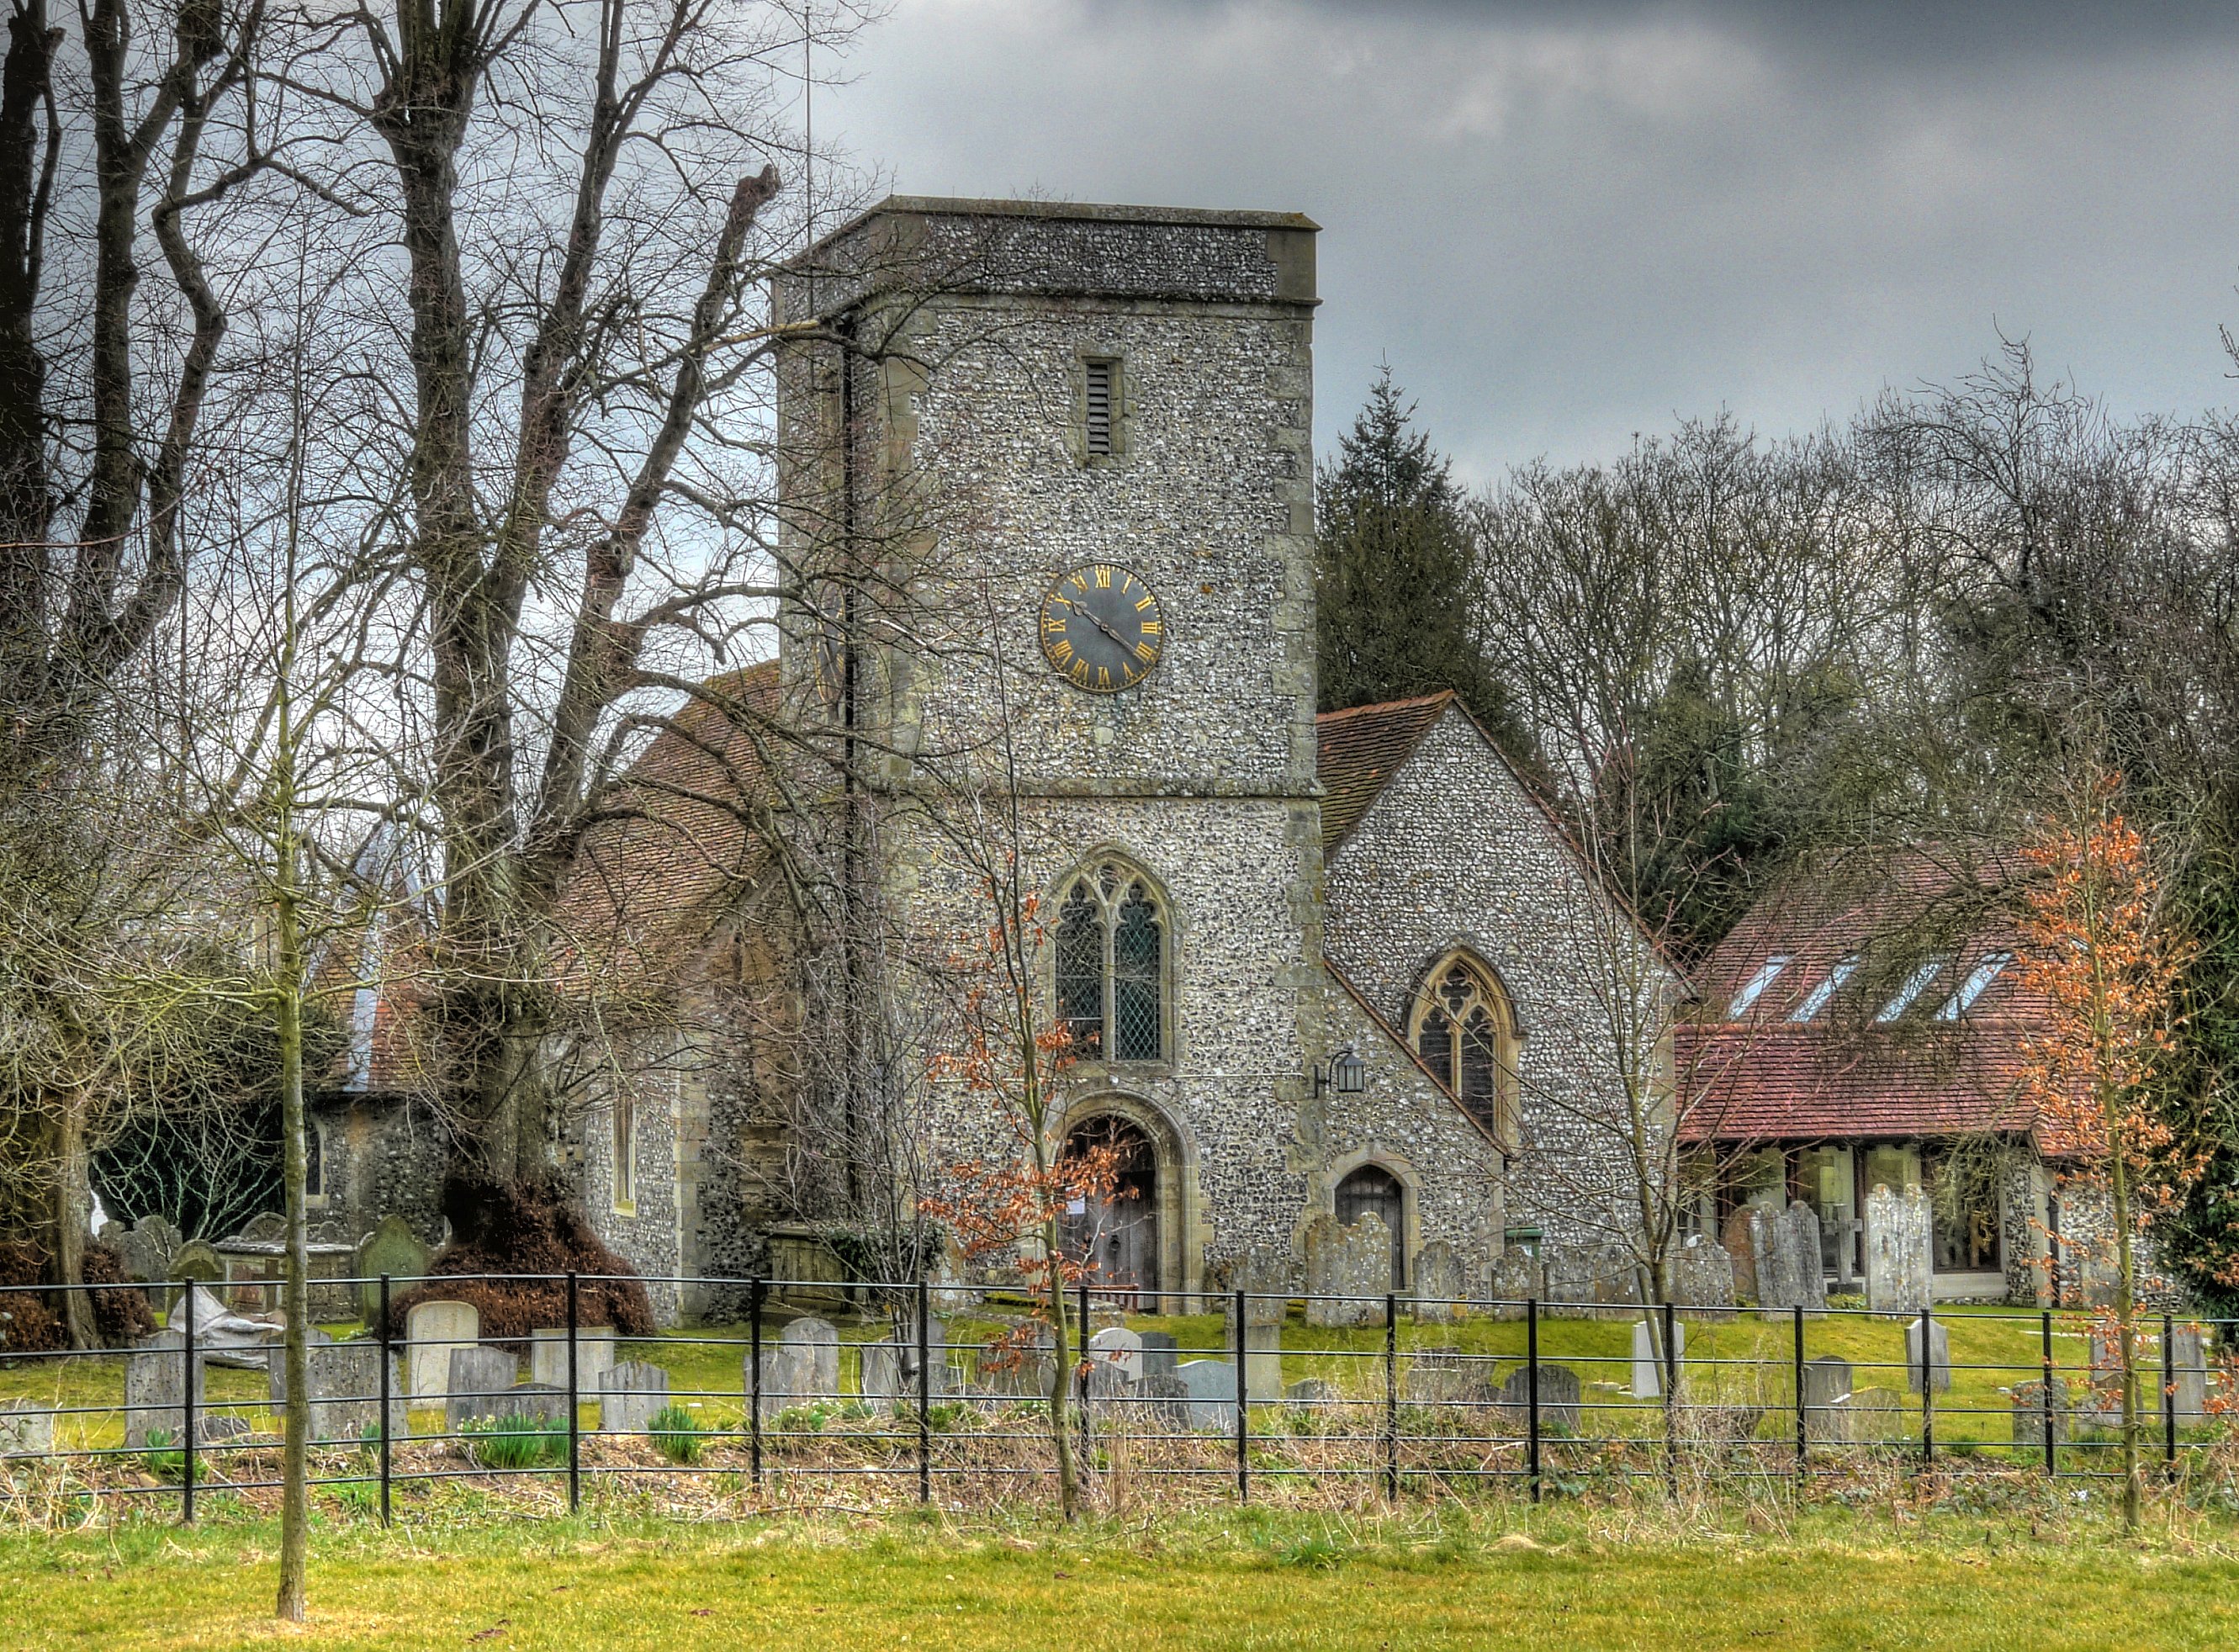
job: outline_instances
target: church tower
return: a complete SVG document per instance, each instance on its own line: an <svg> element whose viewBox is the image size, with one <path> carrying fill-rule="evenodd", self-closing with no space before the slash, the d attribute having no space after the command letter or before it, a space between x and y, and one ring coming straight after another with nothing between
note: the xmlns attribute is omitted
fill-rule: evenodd
<svg viewBox="0 0 2239 1652"><path fill-rule="evenodd" d="M1314 667L1312 373L1316 226L1300 215L893 197L835 232L793 264L778 285L786 547L804 571L782 618L781 677L788 693L825 709L861 874L907 933L934 947L980 932L987 918L951 845L913 819L907 796L935 773L953 796L1017 796L1022 866L1048 930L1036 990L1086 1052L1066 1075L1060 1135L1120 1147L1130 1191L1100 1241L1105 1277L1169 1296L1201 1289L1208 1268L1256 1251L1294 1257L1323 1173L1311 1134L1315 1066L1327 1057ZM960 1098L929 1123L933 1158L997 1145Z"/></svg>

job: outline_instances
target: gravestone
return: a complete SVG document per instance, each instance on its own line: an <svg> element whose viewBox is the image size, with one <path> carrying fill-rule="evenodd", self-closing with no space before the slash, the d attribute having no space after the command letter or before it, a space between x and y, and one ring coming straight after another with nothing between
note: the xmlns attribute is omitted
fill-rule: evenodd
<svg viewBox="0 0 2239 1652"><path fill-rule="evenodd" d="M54 1413L28 1400L17 1399L0 1403L0 1458L47 1456L54 1450Z"/></svg>
<svg viewBox="0 0 2239 1652"><path fill-rule="evenodd" d="M784 1325L773 1341L766 1337L761 1354L761 1411L765 1420L772 1415L800 1404L835 1398L839 1386L839 1337L835 1327L826 1319L804 1316ZM751 1352L742 1363L742 1379L750 1389L754 1376Z"/></svg>
<svg viewBox="0 0 2239 1652"><path fill-rule="evenodd" d="M616 1363L615 1333L611 1326L579 1327L576 1350L577 1371L576 1384L579 1394L588 1396L598 1390L600 1376ZM565 1389L568 1382L568 1338L565 1326L531 1330L530 1381Z"/></svg>
<svg viewBox="0 0 2239 1652"><path fill-rule="evenodd" d="M408 1398L415 1404L440 1403L450 1390L451 1357L457 1350L477 1346L480 1330L478 1310L471 1304L447 1299L418 1302L409 1311L406 1321Z"/></svg>
<svg viewBox="0 0 2239 1652"><path fill-rule="evenodd" d="M316 1442L358 1442L376 1428L381 1414L379 1394L382 1352L377 1342L355 1340L338 1343L315 1327L309 1330L306 1353L307 1389L310 1400L310 1438ZM284 1406L287 1396L285 1349L277 1346L268 1352L268 1398L276 1412ZM389 1430L391 1439L403 1438L409 1432L406 1397L392 1391Z"/></svg>
<svg viewBox="0 0 2239 1652"><path fill-rule="evenodd" d="M1279 1358L1283 1323L1288 1309L1287 1267L1272 1252L1255 1250L1232 1267L1231 1276L1247 1294L1245 1304L1245 1340L1247 1398L1252 1403L1279 1402L1283 1390ZM1224 1348L1235 1347L1234 1303L1232 1295L1224 1299Z"/></svg>
<svg viewBox="0 0 2239 1652"><path fill-rule="evenodd" d="M286 1241L288 1235L288 1223L285 1216L276 1212L266 1211L252 1216L235 1237L249 1242L259 1244Z"/></svg>
<svg viewBox="0 0 2239 1652"><path fill-rule="evenodd" d="M1759 1301L1760 1289L1757 1275L1752 1206L1742 1205L1733 1210L1727 1217L1722 1232L1723 1247L1728 1251L1733 1269L1736 1291L1741 1300Z"/></svg>
<svg viewBox="0 0 2239 1652"><path fill-rule="evenodd" d="M1791 1313L1797 1308L1817 1311L1826 1306L1819 1226L1816 1212L1798 1200L1784 1210L1760 1207L1751 1210L1751 1228L1758 1304L1766 1317Z"/></svg>
<svg viewBox="0 0 2239 1652"><path fill-rule="evenodd" d="M1160 1377L1172 1377L1179 1362L1178 1342L1174 1337L1166 1332L1148 1331L1140 1334L1142 1371L1142 1380L1147 1382Z"/></svg>
<svg viewBox="0 0 2239 1652"><path fill-rule="evenodd" d="M1948 1392L1952 1385L1948 1330L1942 1323L1930 1318L1925 1322L1928 1334L1927 1375L1935 1392ZM1923 1322L1917 1317L1908 1322L1906 1332L1906 1383L1909 1392L1920 1393L1923 1373L1922 1335Z"/></svg>
<svg viewBox="0 0 2239 1652"><path fill-rule="evenodd" d="M1186 1397L1183 1407L1187 1426L1196 1430L1233 1429L1236 1417L1236 1374L1232 1361L1199 1359L1179 1362L1175 1374Z"/></svg>
<svg viewBox="0 0 2239 1652"><path fill-rule="evenodd" d="M1494 1314L1497 1318L1510 1320L1525 1318L1529 1301L1547 1296L1545 1277L1538 1258L1526 1251L1512 1247L1504 1251L1492 1265L1488 1284L1490 1296L1495 1300Z"/></svg>
<svg viewBox="0 0 2239 1652"><path fill-rule="evenodd" d="M1046 1324L1031 1320L1020 1326L1000 1344L991 1343L981 1351L979 1366L983 1390L993 1396L1046 1400L1057 1374L1053 1336Z"/></svg>
<svg viewBox="0 0 2239 1652"><path fill-rule="evenodd" d="M1637 1399L1662 1397L1663 1362L1657 1352L1658 1332L1650 1321L1637 1320L1632 1327L1631 1392ZM1675 1317L1671 1326L1674 1364L1684 1362L1686 1340L1686 1323ZM1685 1373L1683 1367L1678 1371L1683 1389Z"/></svg>
<svg viewBox="0 0 2239 1652"><path fill-rule="evenodd" d="M209 1362L238 1369L263 1370L268 1349L280 1333L278 1326L268 1321L250 1319L234 1313L199 1283L190 1284L172 1307L166 1327L183 1331L191 1323L198 1353Z"/></svg>
<svg viewBox="0 0 2239 1652"><path fill-rule="evenodd" d="M1926 1196L1917 1187L1896 1193L1884 1184L1877 1184L1866 1198L1866 1291L1870 1310L1881 1314L1917 1314L1929 1305L1932 1271L1930 1211Z"/></svg>
<svg viewBox="0 0 2239 1652"><path fill-rule="evenodd" d="M1093 1369L1106 1368L1123 1382L1131 1384L1139 1380L1144 1371L1144 1338L1137 1333L1124 1327L1109 1327L1095 1332L1089 1339L1089 1357Z"/></svg>
<svg viewBox="0 0 2239 1652"><path fill-rule="evenodd" d="M1544 1286L1543 1298L1550 1312L1559 1317L1587 1317L1596 1298L1594 1256L1587 1247L1559 1244L1544 1246L1538 1258Z"/></svg>
<svg viewBox="0 0 2239 1652"><path fill-rule="evenodd" d="M143 1284L161 1284L181 1277L174 1270L174 1259L183 1242L179 1229L158 1214L145 1217L115 1241L130 1278Z"/></svg>
<svg viewBox="0 0 2239 1652"><path fill-rule="evenodd" d="M2046 1385L2040 1380L2016 1384L2010 1392L2012 1442L2016 1448L2043 1452L2045 1444ZM2054 1444L2064 1443L2070 1436L2072 1403L2070 1384L2065 1378L2055 1378L2051 1389L2052 1408L2051 1419Z"/></svg>
<svg viewBox="0 0 2239 1652"><path fill-rule="evenodd" d="M1467 1293L1462 1266L1452 1246L1441 1239L1425 1244L1416 1257L1413 1317L1418 1324L1446 1324L1458 1320L1463 1310L1461 1300Z"/></svg>
<svg viewBox="0 0 2239 1652"><path fill-rule="evenodd" d="M1482 1401L1488 1397L1486 1363L1452 1350L1421 1350L1411 1356L1401 1379L1401 1396L1412 1403L1437 1404Z"/></svg>
<svg viewBox="0 0 2239 1652"><path fill-rule="evenodd" d="M141 1340L127 1355L124 1382L125 1443L129 1449L138 1450L147 1447L150 1433L162 1432L173 1445L183 1443L188 1375L183 1333L167 1329ZM199 1417L204 1404L204 1366L198 1357L193 1367L194 1402Z"/></svg>
<svg viewBox="0 0 2239 1652"><path fill-rule="evenodd" d="M1313 1408L1325 1407L1336 1402L1339 1397L1332 1383L1320 1378L1305 1378L1289 1384L1286 1390L1286 1403L1298 1406Z"/></svg>
<svg viewBox="0 0 2239 1652"><path fill-rule="evenodd" d="M1592 1300L1612 1310L1637 1310L1645 1302L1648 1287L1638 1259L1630 1246L1611 1244L1593 1247L1588 1251L1593 1275ZM1600 1316L1607 1317L1625 1317L1619 1311Z"/></svg>
<svg viewBox="0 0 2239 1652"><path fill-rule="evenodd" d="M890 1408L898 1405L915 1406L919 1395L918 1345L914 1334L897 1334L897 1338L861 1345L860 1389L864 1403ZM949 1392L947 1327L937 1317L928 1317L927 1393L935 1400Z"/></svg>
<svg viewBox="0 0 2239 1652"><path fill-rule="evenodd" d="M933 1262L929 1278L930 1309L935 1314L953 1315L967 1312L980 1304L983 1294L971 1285L967 1260L953 1238L947 1238Z"/></svg>
<svg viewBox="0 0 2239 1652"><path fill-rule="evenodd" d="M669 1404L669 1374L664 1368L647 1362L631 1361L611 1365L600 1371L596 1389L600 1403L599 1431L613 1433L647 1433L652 1419Z"/></svg>
<svg viewBox="0 0 2239 1652"><path fill-rule="evenodd" d="M1578 1372L1568 1366L1542 1363L1538 1367L1538 1406L1542 1432L1575 1436L1579 1429L1583 1386ZM1531 1373L1528 1366L1518 1366L1494 1396L1501 1407L1503 1426L1521 1431L1529 1430Z"/></svg>
<svg viewBox="0 0 2239 1652"><path fill-rule="evenodd" d="M515 1388L519 1368L516 1357L501 1348L478 1345L449 1348L444 1396L446 1432L457 1434L465 1421L493 1418L505 1414L500 1409Z"/></svg>
<svg viewBox="0 0 2239 1652"><path fill-rule="evenodd" d="M1330 1216L1319 1216L1306 1229L1304 1240L1306 1264L1306 1323L1322 1326L1360 1326L1382 1324L1392 1277L1392 1241L1389 1227L1378 1214L1368 1211L1349 1224Z"/></svg>
<svg viewBox="0 0 2239 1652"><path fill-rule="evenodd" d="M1838 1443L1849 1437L1843 1409L1854 1389L1854 1370L1849 1361L1835 1357L1824 1357L1809 1360L1803 1368L1803 1403L1806 1441L1816 1443Z"/></svg>
<svg viewBox="0 0 2239 1652"><path fill-rule="evenodd" d="M1174 1370L1149 1371L1136 1387L1136 1397L1140 1403L1136 1409L1134 1417L1146 1424L1172 1429L1185 1429L1191 1426L1188 1411L1188 1390Z"/></svg>
<svg viewBox="0 0 2239 1652"><path fill-rule="evenodd" d="M426 1273L432 1254L400 1215L388 1214L359 1244L352 1266L361 1279L360 1292L363 1320L371 1324L379 1312L381 1276L387 1275L392 1279L392 1293L398 1292Z"/></svg>
<svg viewBox="0 0 2239 1652"><path fill-rule="evenodd" d="M2197 1325L2178 1325L2172 1330L2169 1359L2174 1409L2179 1427L2198 1426L2207 1416L2208 1381L2204 1331Z"/></svg>
<svg viewBox="0 0 2239 1652"><path fill-rule="evenodd" d="M168 1271L172 1282L183 1281L206 1285L222 1283L225 1273L223 1262L213 1246L204 1240L196 1239L184 1242L172 1253Z"/></svg>
<svg viewBox="0 0 2239 1652"><path fill-rule="evenodd" d="M1722 1246L1706 1240L1679 1246L1666 1260L1673 1304L1708 1319L1731 1319L1735 1297L1733 1262Z"/></svg>
<svg viewBox="0 0 2239 1652"><path fill-rule="evenodd" d="M1859 1443L1893 1443L1911 1437L1918 1420L1917 1406L1908 1406L1903 1396L1891 1389L1877 1387L1854 1391L1842 1409L1845 1420L1847 1439Z"/></svg>

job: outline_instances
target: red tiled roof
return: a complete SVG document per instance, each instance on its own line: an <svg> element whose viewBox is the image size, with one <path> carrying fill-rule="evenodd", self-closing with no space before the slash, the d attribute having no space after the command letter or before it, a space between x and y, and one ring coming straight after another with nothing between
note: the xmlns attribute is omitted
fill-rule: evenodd
<svg viewBox="0 0 2239 1652"><path fill-rule="evenodd" d="M1320 813L1325 853L1335 850L1457 696L1449 689L1427 695L1323 713L1317 717L1319 778L1325 793Z"/></svg>
<svg viewBox="0 0 2239 1652"><path fill-rule="evenodd" d="M1757 902L1697 972L1697 1016L1675 1031L1674 1057L1686 1138L1809 1140L1857 1137L1933 1137L2030 1131L2036 1109L2023 1098L2023 1041L2041 1026L2049 1006L2021 985L2018 970L2009 964L1957 1021L1935 1018L1959 984L1990 953L2016 950L2016 927L2003 893L2015 871L2009 858L1999 853L1917 848L1885 860L1854 855L1791 873ZM1947 960L1904 1013L1889 1024L1877 1018L1900 984L1931 958ZM1791 960L1740 1018L1730 1014L1736 994L1775 955ZM1804 1024L1791 1018L1841 962L1857 960L1849 981Z"/></svg>
<svg viewBox="0 0 2239 1652"><path fill-rule="evenodd" d="M705 937L726 896L747 881L762 859L765 846L747 819L766 779L760 724L775 710L778 668L773 660L710 680L703 692L741 708L738 719L708 699L695 698L676 711L602 807L606 817L585 834L561 902L558 919L567 954L562 972L581 984L590 978L670 974Z"/></svg>

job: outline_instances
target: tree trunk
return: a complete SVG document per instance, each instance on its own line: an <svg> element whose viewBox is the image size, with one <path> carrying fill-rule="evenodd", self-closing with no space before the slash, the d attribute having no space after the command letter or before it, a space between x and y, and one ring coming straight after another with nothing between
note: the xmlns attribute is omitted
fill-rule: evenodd
<svg viewBox="0 0 2239 1652"><path fill-rule="evenodd" d="M81 1092L72 1091L61 1096L55 1124L54 1181L51 1192L52 1265L55 1283L69 1288L83 1284L83 1257L90 1233L90 1157L86 1138L87 1101ZM100 1340L87 1292L77 1288L62 1291L64 1321L72 1348L83 1350L98 1348Z"/></svg>
<svg viewBox="0 0 2239 1652"><path fill-rule="evenodd" d="M1068 1354L1069 1319L1062 1269L1060 1264L1062 1238L1058 1218L1053 1214L1046 1221L1044 1237L1048 1261L1047 1288L1053 1336L1055 1358L1049 1402L1049 1417L1057 1462L1062 1516L1068 1523L1079 1517L1080 1503L1080 1476L1070 1427L1070 1390L1077 1363ZM1084 1363L1087 1357L1087 1325L1079 1327L1079 1360Z"/></svg>
<svg viewBox="0 0 2239 1652"><path fill-rule="evenodd" d="M277 903L281 979L276 1002L276 1029L282 1066L284 1195L289 1242L283 1288L285 1403L280 1571L276 1612L280 1618L302 1622L306 1612L308 1516L308 1450L312 1416L308 1382L308 1224L305 1202L307 1173L302 1071L300 924L292 889L283 886ZM293 879L283 864L283 879Z"/></svg>
<svg viewBox="0 0 2239 1652"><path fill-rule="evenodd" d="M2110 1161L2110 1205L2116 1244L2116 1310L2122 1386L2122 1430L2123 1477L2122 1504L2125 1531L2135 1534L2141 1522L2142 1496L2140 1385L2136 1353L2135 1258L2130 1221L2130 1198L2123 1136L2117 1132Z"/></svg>

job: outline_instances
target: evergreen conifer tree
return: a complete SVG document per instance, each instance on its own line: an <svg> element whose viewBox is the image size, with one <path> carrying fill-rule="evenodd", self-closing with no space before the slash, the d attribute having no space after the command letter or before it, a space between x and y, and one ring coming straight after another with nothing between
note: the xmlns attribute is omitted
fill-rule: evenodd
<svg viewBox="0 0 2239 1652"><path fill-rule="evenodd" d="M1386 368L1380 373L1334 461L1323 463L1318 479L1318 643L1319 707L1325 712L1452 689L1513 759L1529 761L1531 748L1477 640L1471 618L1475 598L1477 552L1450 463L1412 424L1414 413Z"/></svg>

